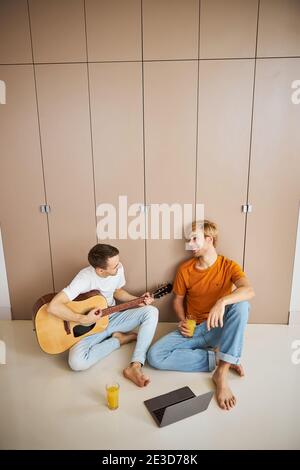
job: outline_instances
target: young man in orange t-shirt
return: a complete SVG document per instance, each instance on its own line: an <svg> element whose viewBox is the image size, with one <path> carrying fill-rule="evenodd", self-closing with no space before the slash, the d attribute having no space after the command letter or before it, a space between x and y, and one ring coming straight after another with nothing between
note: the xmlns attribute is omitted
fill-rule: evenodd
<svg viewBox="0 0 300 470"><path fill-rule="evenodd" d="M189 371L211 371L216 369L213 375L213 380L216 386L217 401L221 408L228 410L235 406L236 400L227 383L228 372L231 367L241 376L245 375L240 360L242 350L244 331L247 323L249 306L247 301L254 296L254 292L245 274L237 263L215 252L218 233L216 224L206 220L202 223L194 222L189 244L194 256L180 266L177 272L173 288L174 296L174 309L179 320L178 329L162 338L152 346L148 352L148 361L153 367L166 370ZM188 328L187 319L195 319L197 325L192 337Z"/></svg>

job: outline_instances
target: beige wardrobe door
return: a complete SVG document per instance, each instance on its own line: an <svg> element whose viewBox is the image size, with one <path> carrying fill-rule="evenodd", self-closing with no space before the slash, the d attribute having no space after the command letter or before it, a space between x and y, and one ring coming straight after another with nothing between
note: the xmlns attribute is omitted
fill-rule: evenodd
<svg viewBox="0 0 300 470"><path fill-rule="evenodd" d="M144 60L175 59L193 59L198 58L199 7L199 0L171 0L143 0L143 36Z"/></svg>
<svg viewBox="0 0 300 470"><path fill-rule="evenodd" d="M75 62L86 61L86 41L84 11L84 0L29 0L29 6L33 46L34 61L47 63L51 62Z"/></svg>
<svg viewBox="0 0 300 470"><path fill-rule="evenodd" d="M255 56L258 7L258 0L201 0L200 21L200 58L246 58Z"/></svg>
<svg viewBox="0 0 300 470"><path fill-rule="evenodd" d="M253 306L251 317L252 322L286 324L288 319L294 258L300 194L300 135L299 131L300 113L300 104L293 104L292 97L295 92L291 87L295 77L300 77L300 59L262 59L257 62L251 162L250 173L249 203L253 205L253 212L248 215L245 256L245 268L254 286L257 295L252 302Z"/></svg>
<svg viewBox="0 0 300 470"><path fill-rule="evenodd" d="M147 204L179 204L182 208L184 204L195 204L196 141L197 101L197 61L192 61L172 62L157 62L145 63L145 159L146 187L146 198ZM147 242L147 271L148 289L153 289L160 283L166 281L173 281L178 265L191 255L185 249L185 242L182 231L182 225L181 221L175 229L179 231L181 239L174 239L173 220L171 216L171 239L151 239L151 228L154 220L149 214L149 238ZM161 312L160 319L166 321L175 321L175 316L171 303L172 296L168 296L157 303Z"/></svg>
<svg viewBox="0 0 300 470"><path fill-rule="evenodd" d="M31 65L24 65L12 66L0 66L0 78L5 81L7 89L7 99L5 105L0 105L0 134L1 148L0 171L0 219L13 319L30 319L32 315L32 306L41 295L53 291L48 231L47 224L47 215L40 212L40 205L45 203L45 197L40 149L33 69Z"/></svg>
<svg viewBox="0 0 300 470"><path fill-rule="evenodd" d="M106 61L129 60L141 60L141 0L86 0L86 16L88 47L88 55L89 61Z"/></svg>
<svg viewBox="0 0 300 470"><path fill-rule="evenodd" d="M99 242L106 243L118 247L120 251L120 259L125 267L126 283L126 289L136 294L145 292L145 239L138 239L126 238L126 226L122 225L124 229L124 235L119 234L120 225L118 221L120 214L124 214L125 222L128 216L119 207L119 196L127 196L128 207L133 203L144 205L143 135L142 92L142 67L140 63L107 63L105 64L90 64L90 81L93 143L94 152L96 199L99 211L104 203L111 204L112 210L116 210L116 233L110 233L109 238L103 238L98 230ZM105 217L105 213L98 212L98 228ZM135 217L128 217L128 227Z"/></svg>
<svg viewBox="0 0 300 470"><path fill-rule="evenodd" d="M260 0L259 26L258 31L258 48L257 53L258 57L273 57L296 56L300 56L300 4L299 0Z"/></svg>
<svg viewBox="0 0 300 470"><path fill-rule="evenodd" d="M32 62L32 58L29 23L28 13L27 0L17 0L13 1L9 0L1 0L0 5L0 63L4 64L17 63L28 63Z"/></svg>
<svg viewBox="0 0 300 470"><path fill-rule="evenodd" d="M197 202L204 204L205 217L217 223L220 231L217 251L243 265L243 259L245 222L245 216L240 207L247 202L247 188L252 102L253 86L254 60L238 60L200 61L199 94L199 116L197 180Z"/></svg>
<svg viewBox="0 0 300 470"><path fill-rule="evenodd" d="M79 270L88 265L87 256L89 250L96 242L96 224L90 130L89 123L89 109L87 75L86 64L65 64L53 65L40 65L36 67L38 99L40 118L41 136L47 197L51 210L49 217L51 247L55 288L57 292L65 287Z"/></svg>

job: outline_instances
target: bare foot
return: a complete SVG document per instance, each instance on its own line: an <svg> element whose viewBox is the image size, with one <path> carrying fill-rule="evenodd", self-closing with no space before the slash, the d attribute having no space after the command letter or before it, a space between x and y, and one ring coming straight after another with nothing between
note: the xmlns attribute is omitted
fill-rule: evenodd
<svg viewBox="0 0 300 470"><path fill-rule="evenodd" d="M221 408L225 410L229 410L233 408L236 403L236 399L229 387L227 381L227 374L229 367L226 368L218 367L214 373L212 378L216 386L216 396L218 404Z"/></svg>
<svg viewBox="0 0 300 470"><path fill-rule="evenodd" d="M129 343L136 340L137 338L137 333L133 332L124 333L118 332L116 332L112 334L112 337L117 338L119 341L121 346L125 344Z"/></svg>
<svg viewBox="0 0 300 470"><path fill-rule="evenodd" d="M144 375L142 371L142 367L140 363L132 363L132 364L123 370L123 375L134 383L140 387L143 387L148 385L150 381L148 377Z"/></svg>

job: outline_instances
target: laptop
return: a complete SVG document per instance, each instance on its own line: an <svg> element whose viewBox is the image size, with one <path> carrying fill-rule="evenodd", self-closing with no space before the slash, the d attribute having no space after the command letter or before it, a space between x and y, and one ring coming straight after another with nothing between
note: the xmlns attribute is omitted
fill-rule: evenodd
<svg viewBox="0 0 300 470"><path fill-rule="evenodd" d="M144 401L145 405L159 427L165 426L201 412L207 409L214 393L211 391L202 395L196 396L189 387L186 386L162 395Z"/></svg>

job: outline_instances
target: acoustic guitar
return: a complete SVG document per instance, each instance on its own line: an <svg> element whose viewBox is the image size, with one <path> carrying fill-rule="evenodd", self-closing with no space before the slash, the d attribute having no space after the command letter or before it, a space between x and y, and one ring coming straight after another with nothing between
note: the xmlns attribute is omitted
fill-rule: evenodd
<svg viewBox="0 0 300 470"><path fill-rule="evenodd" d="M90 325L84 325L71 321L65 321L54 315L47 312L48 305L56 294L53 293L42 296L35 304L33 308L33 317L34 327L39 345L44 352L51 354L57 354L67 350L83 338L103 331L108 327L110 314L136 307L143 302L144 296L139 297L131 301L110 307L108 307L106 299L102 296L98 290L93 290L79 296L65 305L75 313L85 315L97 307L102 314L97 322ZM158 288L151 296L156 299L164 296L172 291L172 284L168 283Z"/></svg>

